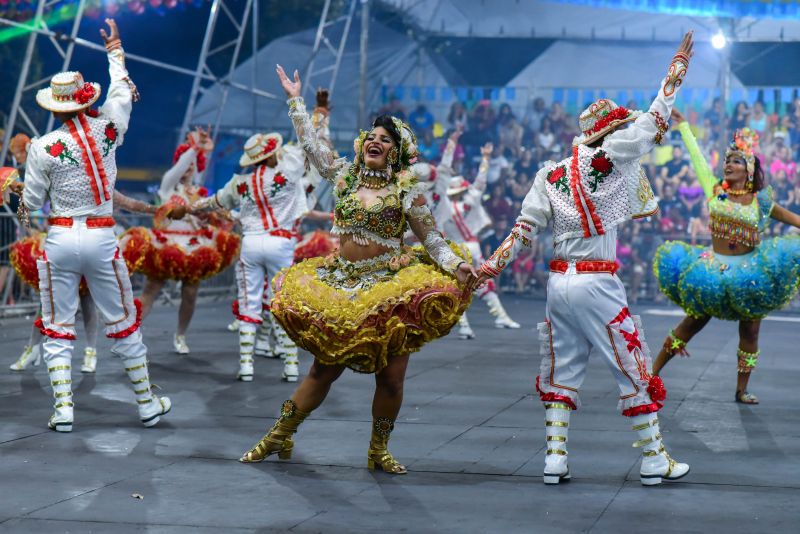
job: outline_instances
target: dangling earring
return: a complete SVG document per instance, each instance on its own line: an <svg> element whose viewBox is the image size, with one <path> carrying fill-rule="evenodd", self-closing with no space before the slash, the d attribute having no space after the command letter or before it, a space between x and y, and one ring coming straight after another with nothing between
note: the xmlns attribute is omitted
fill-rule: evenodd
<svg viewBox="0 0 800 534"><path fill-rule="evenodd" d="M751 192L753 191L753 178L752 176L748 176L748 180L746 181L745 186L746 191Z"/></svg>
<svg viewBox="0 0 800 534"><path fill-rule="evenodd" d="M398 163L399 151L397 147L395 145L389 152L387 158L387 163L390 165L394 165Z"/></svg>

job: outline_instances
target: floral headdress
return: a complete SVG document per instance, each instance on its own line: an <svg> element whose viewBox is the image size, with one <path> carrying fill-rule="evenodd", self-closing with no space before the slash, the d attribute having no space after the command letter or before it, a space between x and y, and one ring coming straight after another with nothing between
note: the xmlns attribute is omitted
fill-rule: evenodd
<svg viewBox="0 0 800 534"><path fill-rule="evenodd" d="M758 145L759 139L759 135L754 131L749 128L742 128L735 132L733 140L726 151L726 158L732 155L738 155L744 158L746 162L747 171L749 177L753 177L755 170L755 151Z"/></svg>

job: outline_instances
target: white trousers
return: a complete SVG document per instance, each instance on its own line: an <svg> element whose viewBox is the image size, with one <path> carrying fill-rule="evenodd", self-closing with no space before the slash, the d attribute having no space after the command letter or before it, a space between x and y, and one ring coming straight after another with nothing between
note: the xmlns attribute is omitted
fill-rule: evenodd
<svg viewBox="0 0 800 534"><path fill-rule="evenodd" d="M104 324L107 337L123 338L134 330L137 324L137 309L134 302L128 270L117 246L117 242L112 228L88 228L84 219L76 217L72 227L52 226L49 231L44 246L44 254L37 262L39 274L43 333L52 338L58 338L70 341L75 339L75 318L79 302L78 289L82 276L86 281L90 292Z"/></svg>
<svg viewBox="0 0 800 534"><path fill-rule="evenodd" d="M592 349L606 362L616 381L620 392L619 409L626 415L631 415L630 408L654 404L647 391L651 367L650 353L645 341L640 317L630 315L624 286L617 276L606 273L577 273L571 263L566 273L551 272L548 284L546 322L538 324L542 361L537 383L537 388L543 401L561 400L570 403L576 410L580 405L578 391L584 380L589 354ZM658 408L651 405L652 412Z"/></svg>
<svg viewBox="0 0 800 534"><path fill-rule="evenodd" d="M245 234L242 239L241 252L236 268L239 319L258 325L262 320L262 298L265 287L265 276L268 281L266 291L270 302L273 295L271 280L281 269L289 267L293 264L295 240L263 233L264 234Z"/></svg>

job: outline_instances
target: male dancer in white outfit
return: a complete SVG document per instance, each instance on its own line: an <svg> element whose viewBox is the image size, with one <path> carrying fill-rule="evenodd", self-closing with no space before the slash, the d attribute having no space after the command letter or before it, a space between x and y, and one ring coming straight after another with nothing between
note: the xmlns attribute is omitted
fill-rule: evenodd
<svg viewBox="0 0 800 534"><path fill-rule="evenodd" d="M252 173L236 175L213 196L193 204L194 211L240 208L240 220L243 230L242 248L236 267L238 298L234 305L234 313L239 320L240 365L237 380L253 381L253 356L257 326L262 323L262 299L266 277L270 281L280 270L293 264L297 221L308 211L303 176L305 171L302 151L293 147L282 148L282 137L277 133L253 135L245 144L240 163L242 167L253 167ZM290 382L298 380L297 348L276 322L271 327L282 346L284 362L283 379ZM268 285L268 298L272 298L272 286Z"/></svg>
<svg viewBox="0 0 800 534"><path fill-rule="evenodd" d="M79 72L64 72L53 76L50 87L37 92L37 102L64 123L60 128L32 141L26 167L23 200L24 208L30 211L38 210L49 197L51 205L50 226L42 257L38 262L42 311L41 330L48 338L42 345L55 400L55 412L48 424L49 428L63 432L71 432L73 423L71 368L79 283L83 275L104 321L106 335L115 340L111 351L122 359L136 395L140 420L147 426L154 426L171 408L169 397L160 398L151 392L147 362L147 349L141 340L139 306L134 303L128 270L120 254L113 228L113 197L116 174L115 152L127 132L132 103L138 96L125 68L124 54L116 25L112 19L106 19L112 35L100 30L108 52L110 79L109 92L98 116L88 116L82 113L100 97L100 85L85 83Z"/></svg>
<svg viewBox="0 0 800 534"><path fill-rule="evenodd" d="M460 132L456 132L450 138L437 171L434 189L434 217L440 224L446 238L465 245L472 255L473 265L477 267L484 262L478 237L492 223L483 206L482 199L486 187L492 144L487 144L481 148L482 159L475 182L471 184L462 176L453 176L452 163L454 153ZM495 327L517 329L521 326L510 318L499 299L494 282L490 280L474 293L487 304L490 312L495 318ZM458 335L463 339L471 339L475 337L465 313L460 317Z"/></svg>
<svg viewBox="0 0 800 534"><path fill-rule="evenodd" d="M643 485L660 484L662 480L676 480L689 472L689 465L673 461L664 449L656 415L666 395L660 378L650 376L651 361L639 318L630 314L623 284L615 275L616 263L617 225L629 219L652 215L658 208L649 185L641 170L639 159L661 141L668 127L666 122L687 69L692 52L692 32L685 36L647 113L627 110L604 98L591 105L579 118L582 135L575 139L572 156L557 163L549 162L537 173L533 186L523 202L522 210L511 233L481 269L483 274L476 283L496 275L512 261L521 247L530 247L534 235L553 221L554 252L547 294L546 322L539 324L542 360L536 386L546 409L546 456L543 482L551 485L570 478L566 446L570 412L579 408L578 390L583 382L590 349L594 349L609 365L620 390L619 410L630 418L640 438L633 446L644 448L640 476ZM632 121L632 125L623 131L616 128Z"/></svg>

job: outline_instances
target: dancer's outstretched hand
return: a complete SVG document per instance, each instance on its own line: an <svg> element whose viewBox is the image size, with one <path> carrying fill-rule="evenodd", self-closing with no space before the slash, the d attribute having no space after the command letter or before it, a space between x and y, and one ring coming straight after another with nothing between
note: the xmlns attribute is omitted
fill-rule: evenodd
<svg viewBox="0 0 800 534"><path fill-rule="evenodd" d="M681 54L685 56L691 60L693 53L693 31L691 30L685 34L679 47L676 54Z"/></svg>
<svg viewBox="0 0 800 534"><path fill-rule="evenodd" d="M276 70L281 84L288 98L292 98L300 96L302 84L297 70L294 71L294 81L290 80L286 74L282 66L277 65Z"/></svg>
<svg viewBox="0 0 800 534"><path fill-rule="evenodd" d="M491 277L482 271L476 278L473 282L470 288L469 287L470 291L474 291L480 287L490 279Z"/></svg>
<svg viewBox="0 0 800 534"><path fill-rule="evenodd" d="M119 31L116 23L114 19L108 18L104 20L108 26L110 30L110 36L102 27L100 30L101 37L102 37L106 46L108 46L116 41L121 41Z"/></svg>
<svg viewBox="0 0 800 534"><path fill-rule="evenodd" d="M676 108L673 107L672 111L671 112L671 119L676 125L686 121L686 117Z"/></svg>
<svg viewBox="0 0 800 534"><path fill-rule="evenodd" d="M462 284L466 284L468 288L472 285L474 279L478 277L478 274L471 265L466 262L461 262L455 272L456 277Z"/></svg>

